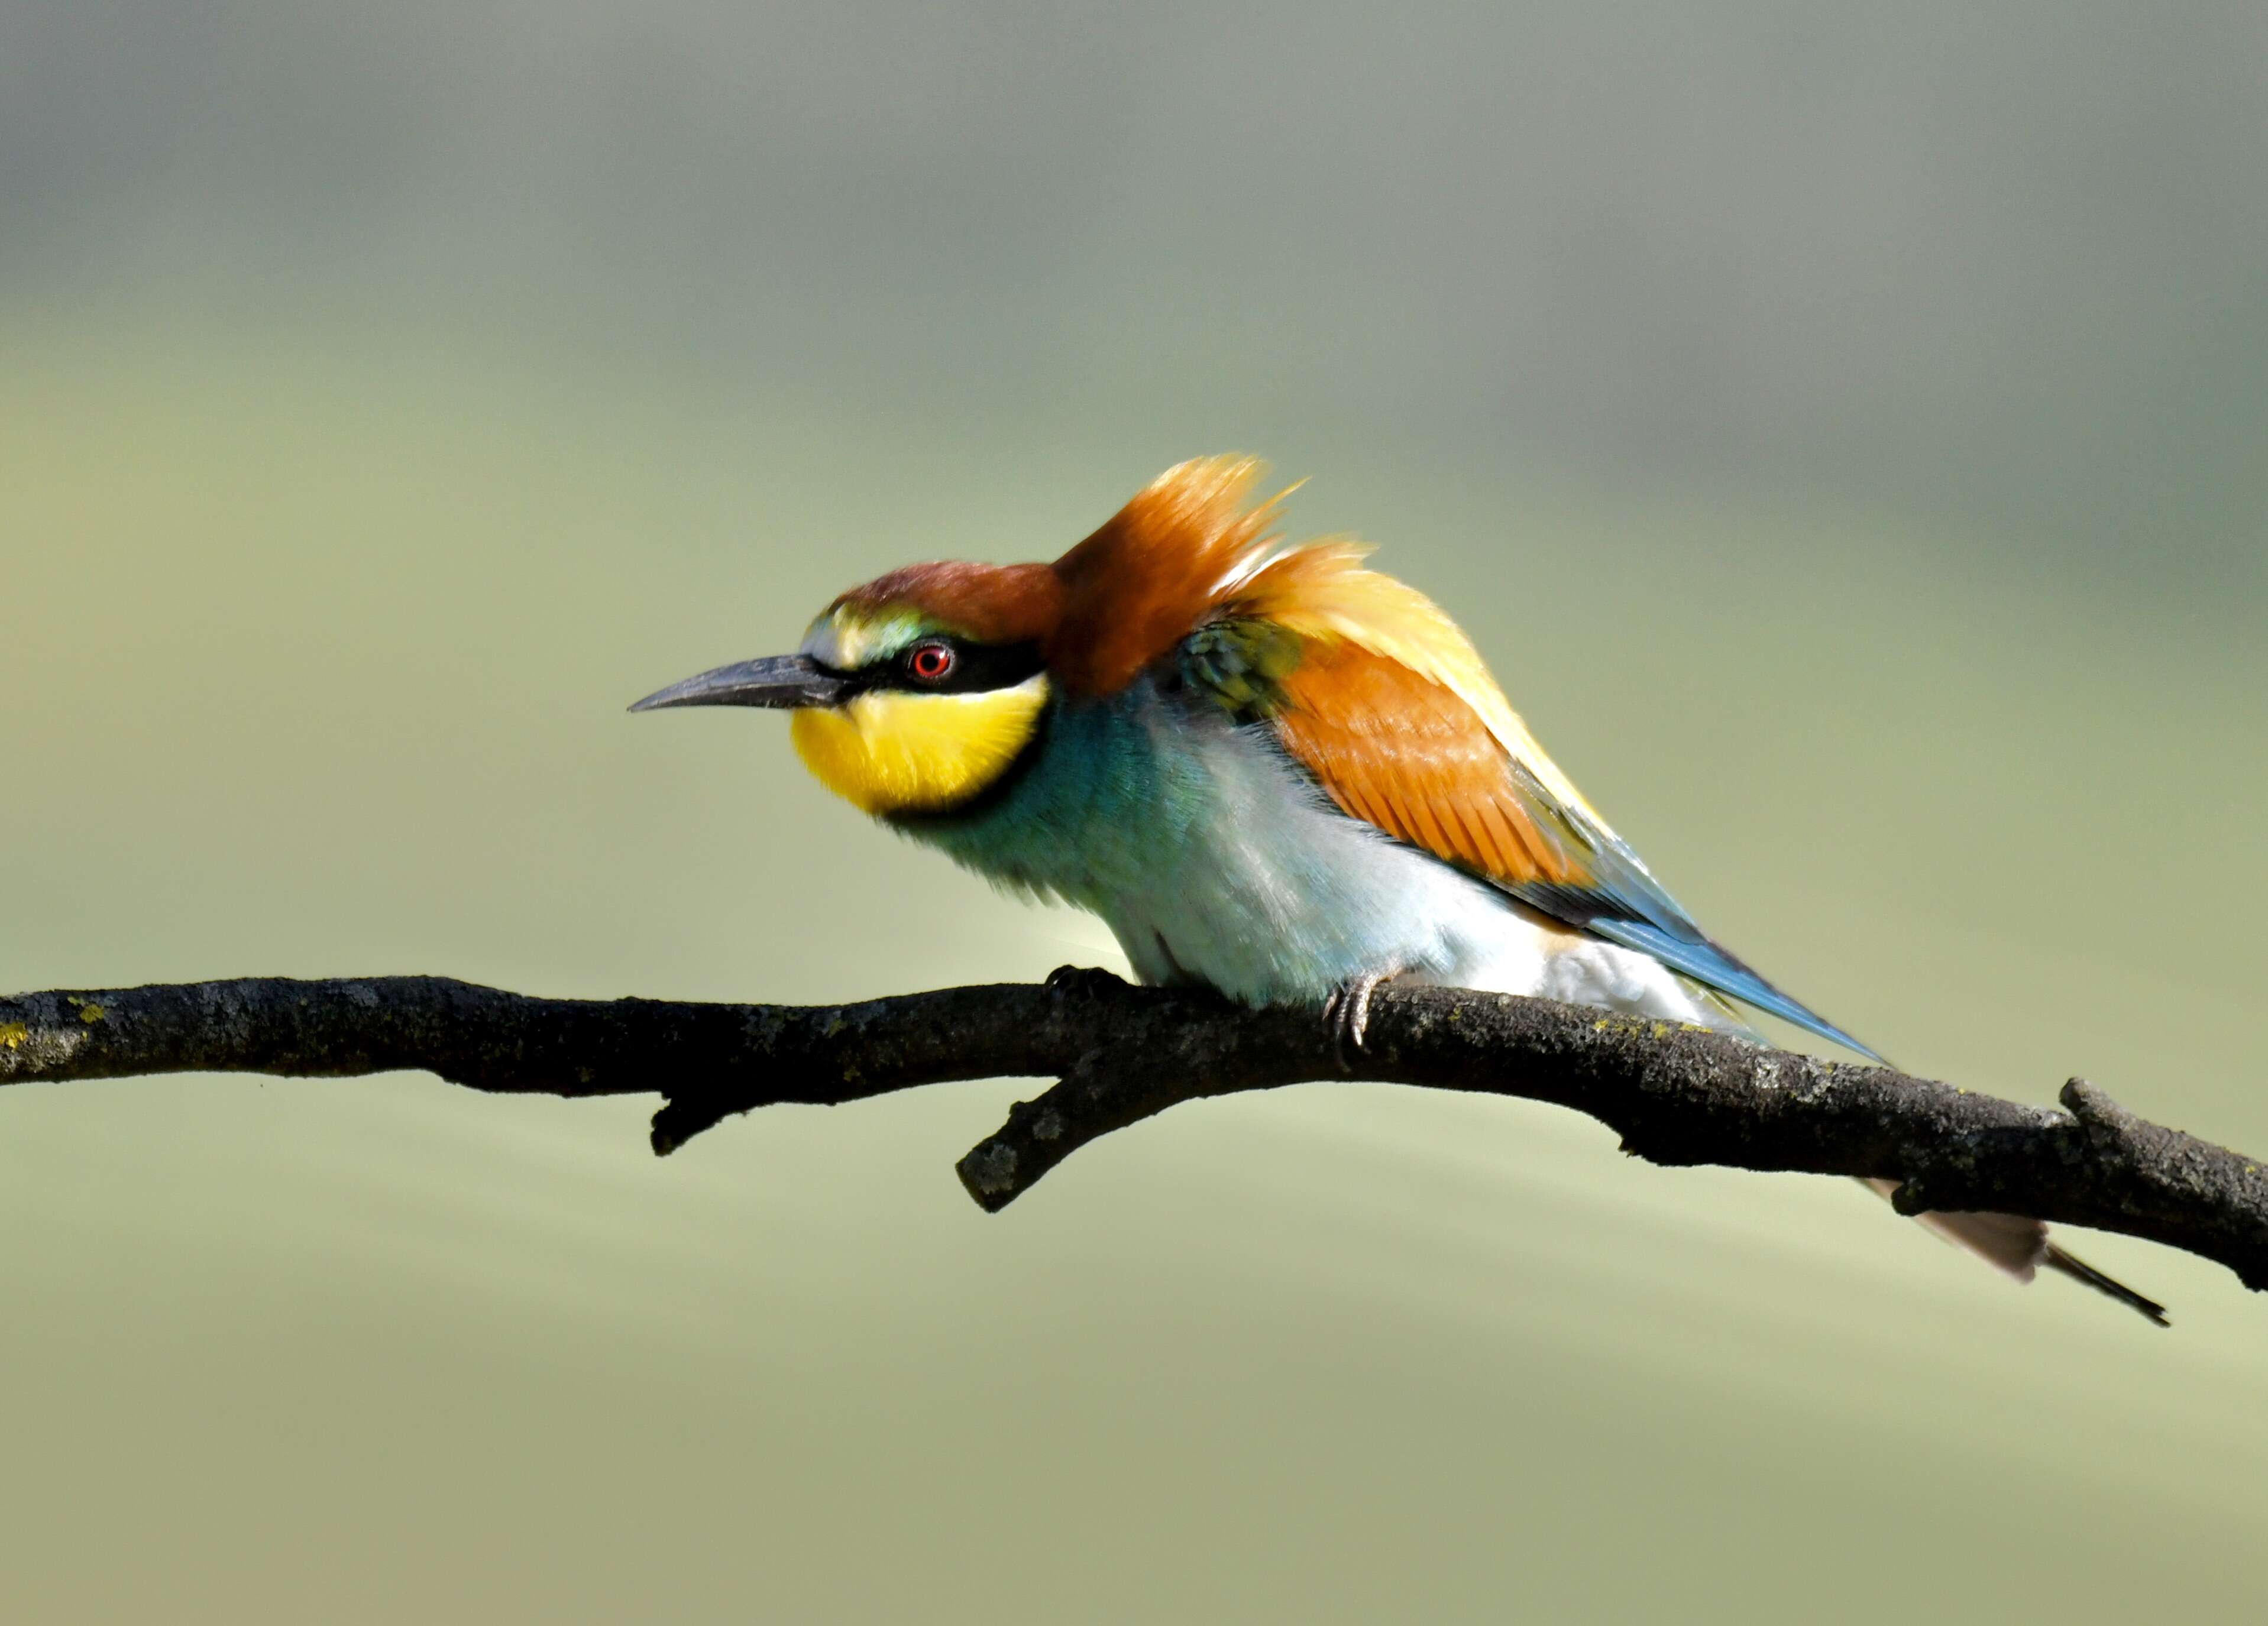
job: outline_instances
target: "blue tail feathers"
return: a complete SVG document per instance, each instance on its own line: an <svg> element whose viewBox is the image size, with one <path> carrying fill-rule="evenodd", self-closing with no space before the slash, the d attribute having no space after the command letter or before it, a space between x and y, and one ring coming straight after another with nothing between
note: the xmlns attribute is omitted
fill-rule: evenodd
<svg viewBox="0 0 2268 1626"><path fill-rule="evenodd" d="M1880 1063L1883 1056L1786 995L1709 940L1674 935L1650 921L1604 916L1584 922L1585 929L1602 938L1655 958L1674 969L1726 995Z"/></svg>

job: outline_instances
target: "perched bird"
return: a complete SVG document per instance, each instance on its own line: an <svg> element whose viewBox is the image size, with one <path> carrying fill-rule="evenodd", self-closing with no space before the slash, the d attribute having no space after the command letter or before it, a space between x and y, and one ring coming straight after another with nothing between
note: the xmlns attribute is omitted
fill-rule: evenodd
<svg viewBox="0 0 2268 1626"><path fill-rule="evenodd" d="M1388 977L1538 996L1754 1036L1730 1001L1761 1010L1875 1060L1874 1052L1774 986L1705 934L1537 745L1460 629L1424 594L1363 564L1367 549L1339 538L1288 546L1270 532L1283 498L1254 503L1255 461L1214 457L1171 468L1054 563L929 563L898 570L843 594L813 622L799 653L724 666L647 696L631 710L726 704L792 709L794 747L821 782L860 809L1003 885L1086 909L1106 921L1144 982L1208 985L1241 1002L1320 1006L1359 1047L1372 990ZM2048 1265L2161 1319L2161 1308L2053 1246L2037 1221L1991 1214L1941 1214L1925 1221L2022 1281Z"/></svg>

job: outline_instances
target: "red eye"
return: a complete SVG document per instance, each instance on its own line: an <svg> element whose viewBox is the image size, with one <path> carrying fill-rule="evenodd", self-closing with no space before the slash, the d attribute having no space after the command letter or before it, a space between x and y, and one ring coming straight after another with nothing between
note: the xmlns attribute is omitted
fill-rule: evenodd
<svg viewBox="0 0 2268 1626"><path fill-rule="evenodd" d="M955 664L955 656L951 648L944 644L925 644L914 648L909 658L909 669L914 677L927 683L939 681L950 673Z"/></svg>

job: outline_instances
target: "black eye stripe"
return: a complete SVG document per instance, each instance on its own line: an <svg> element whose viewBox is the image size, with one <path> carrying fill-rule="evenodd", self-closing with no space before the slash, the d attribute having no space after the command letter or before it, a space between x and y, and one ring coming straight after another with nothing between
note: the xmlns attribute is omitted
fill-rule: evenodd
<svg viewBox="0 0 2268 1626"><path fill-rule="evenodd" d="M887 662L877 664L862 673L872 686L925 693L967 693L998 689L1020 684L1043 669L1036 644L987 644L945 636L924 638ZM953 657L949 669L938 679L921 678L914 664L923 650L941 647Z"/></svg>

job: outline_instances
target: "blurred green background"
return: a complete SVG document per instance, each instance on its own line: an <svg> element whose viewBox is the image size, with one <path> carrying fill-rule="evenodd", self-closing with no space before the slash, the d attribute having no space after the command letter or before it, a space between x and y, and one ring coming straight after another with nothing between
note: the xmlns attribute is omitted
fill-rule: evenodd
<svg viewBox="0 0 2268 1626"><path fill-rule="evenodd" d="M834 591L909 558L1050 556L1177 458L1241 447L1306 476L1294 527L1359 532L1464 620L1544 740L1706 923L1819 1007L1918 1070L2040 1100L2081 1071L2148 1115L2268 1151L2260 1037L2268 617L2268 15L2255 4L1552 5L1399 9L622 5L0 4L0 987L95 986L252 973L443 972L547 993L826 1000L1117 959L1098 924L1009 902L826 798L762 716L624 717L628 700L703 666L787 646ZM2082 1251L2174 1306L2170 1335L2059 1282L2016 1291L1837 1182L1636 1166L1596 1126L1528 1106L1342 1085L1189 1107L1096 1147L998 1218L967 1203L950 1165L1028 1085L990 1083L735 1122L663 1163L644 1151L646 1101L489 1100L416 1076L322 1085L191 1077L7 1093L0 1106L5 1608L15 1620L1835 1621L2245 1619L2268 1581L2268 1308L2213 1267L2115 1237Z"/></svg>

